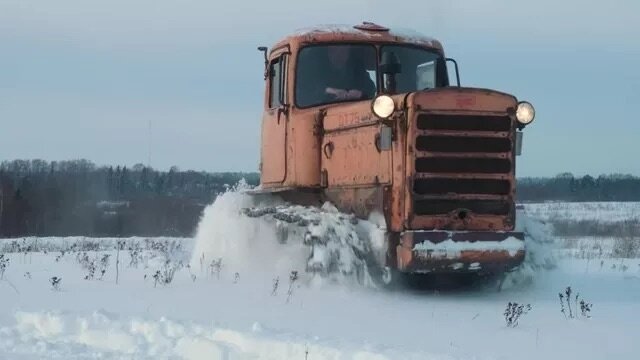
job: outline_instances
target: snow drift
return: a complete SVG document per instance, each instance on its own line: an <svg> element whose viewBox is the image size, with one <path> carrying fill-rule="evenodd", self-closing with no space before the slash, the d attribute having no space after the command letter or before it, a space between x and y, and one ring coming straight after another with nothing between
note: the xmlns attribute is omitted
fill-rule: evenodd
<svg viewBox="0 0 640 360"><path fill-rule="evenodd" d="M253 276L262 276L286 278L295 270L305 281L317 284L325 282L359 284L373 288L380 277L378 266L384 246L384 219L378 214L372 214L370 221L364 221L340 212L328 202L319 208L291 205L269 196L253 197L243 191L249 188L243 183L222 194L205 210L197 231L190 266L205 271L220 261L226 273L238 273Z"/></svg>
<svg viewBox="0 0 640 360"><path fill-rule="evenodd" d="M531 217L524 211L517 211L516 231L524 232L525 236L525 242L526 254L524 262L512 272L507 275L502 288L506 288L529 285L534 281L536 274L542 271L554 269L557 265L557 259L553 251L555 244L552 226L544 221Z"/></svg>
<svg viewBox="0 0 640 360"><path fill-rule="evenodd" d="M279 246L278 237L274 228L268 223L257 221L242 215L242 209L259 205L254 198L242 192L249 187L244 182L217 197L214 203L205 208L195 236L195 241L190 264L193 269L199 269L206 272L218 259L227 272L257 275L263 273L270 275L276 273L280 274L303 269L307 251L301 242L297 244L292 243L287 246ZM274 205L278 203L275 199L269 199L265 205Z"/></svg>

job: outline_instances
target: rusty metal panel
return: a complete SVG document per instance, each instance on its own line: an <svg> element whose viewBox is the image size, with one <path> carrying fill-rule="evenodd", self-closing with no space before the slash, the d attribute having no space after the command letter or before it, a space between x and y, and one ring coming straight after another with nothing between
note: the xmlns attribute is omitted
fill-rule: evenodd
<svg viewBox="0 0 640 360"><path fill-rule="evenodd" d="M339 104L328 107L322 125L325 134L340 130L347 130L365 126L369 126L376 125L380 122L378 118L373 115L370 108L370 101L353 103Z"/></svg>
<svg viewBox="0 0 640 360"><path fill-rule="evenodd" d="M511 237L524 241L524 234L520 232L466 232L424 231L414 232L410 231L403 234L396 248L397 267L400 271L417 273L438 272L458 272L481 271L488 272L509 270L521 264L525 256L525 250L509 251L503 249L487 250L461 250L457 256L450 256L444 257L417 249L415 245L427 241L436 244L447 240L477 242L492 241L499 242Z"/></svg>
<svg viewBox="0 0 640 360"><path fill-rule="evenodd" d="M382 213L383 209L384 191L382 186L363 186L350 188L338 187L326 188L325 193L326 199L342 211L348 213L352 213L361 218L368 218L372 212L377 212Z"/></svg>
<svg viewBox="0 0 640 360"><path fill-rule="evenodd" d="M328 172L328 186L353 186L377 184L387 184L391 182L391 151L378 151L376 144L376 137L379 132L380 125L375 125L340 131L336 131L329 133L324 136L321 155L322 168Z"/></svg>
<svg viewBox="0 0 640 360"><path fill-rule="evenodd" d="M378 139L382 125L381 121L371 114L370 105L367 101L350 104L336 105L327 109L322 121L323 140L320 153L322 169L327 172L327 184L329 188L335 187L390 184L391 180L391 151L379 149Z"/></svg>
<svg viewBox="0 0 640 360"><path fill-rule="evenodd" d="M395 138L392 144L392 181L393 185L388 187L385 192L385 214L389 230L395 232L402 232L405 228L405 221L406 217L405 206L406 193L408 190L406 181L405 170L407 167L407 113L403 111L398 113L391 119L393 123ZM399 108L405 109L404 97L396 96L394 100L396 104L399 104ZM395 257L393 257L393 262L395 262ZM395 252L394 247L391 251Z"/></svg>
<svg viewBox="0 0 640 360"><path fill-rule="evenodd" d="M444 54L443 47L439 40L422 36L416 36L412 34L408 36L390 31L364 31L349 27L317 27L301 31L286 37L277 42L273 47L279 47L283 45L290 44L297 46L307 43L353 42L405 44L426 48Z"/></svg>
<svg viewBox="0 0 640 360"><path fill-rule="evenodd" d="M506 251L463 251L458 259L434 259L418 255L407 249L399 246L397 250L398 262L398 269L403 272L414 273L444 273L467 272L500 273L514 269L524 261L525 255L525 251L518 251L514 256Z"/></svg>
<svg viewBox="0 0 640 360"><path fill-rule="evenodd" d="M322 138L322 134L319 130L321 119L318 114L318 109L306 109L304 110L292 109L291 114L291 120L289 124L288 142L287 183L293 186L308 187L315 187L320 186L320 172L321 168L320 159L320 150Z"/></svg>
<svg viewBox="0 0 640 360"><path fill-rule="evenodd" d="M287 124L286 117L282 114L278 114L278 110L274 110L266 111L263 117L261 138L262 142L261 161L261 183L266 184L274 183L281 184L285 179L287 169L286 162L286 145L287 133L286 128Z"/></svg>
<svg viewBox="0 0 640 360"><path fill-rule="evenodd" d="M511 95L487 89L465 88L451 87L415 93L412 100L412 105L416 106L418 110L440 111L451 112L455 111L462 112L467 111L472 114L483 113L505 114L508 108L515 109L517 100Z"/></svg>
<svg viewBox="0 0 640 360"><path fill-rule="evenodd" d="M410 231L405 233L405 235L402 240L402 244L411 247L422 242L427 241L434 243L442 242L450 239L454 241L502 241L510 238L514 238L523 241L525 240L525 234L522 232L497 232L475 231L458 232L442 231Z"/></svg>

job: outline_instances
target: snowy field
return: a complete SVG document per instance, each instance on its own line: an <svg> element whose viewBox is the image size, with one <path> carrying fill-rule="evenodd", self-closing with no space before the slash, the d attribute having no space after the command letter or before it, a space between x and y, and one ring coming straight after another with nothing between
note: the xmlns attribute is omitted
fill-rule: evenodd
<svg viewBox="0 0 640 360"><path fill-rule="evenodd" d="M533 203L525 205L527 212L532 216L545 221L552 220L567 220L574 221L595 220L602 223L607 223L634 220L640 219L640 202L576 202L572 203L564 202L546 202L542 203Z"/></svg>
<svg viewBox="0 0 640 360"><path fill-rule="evenodd" d="M606 257L635 258L640 256L640 202L587 202L575 203L548 202L524 205L529 216L555 225L557 230L556 239L557 246L561 248L559 256L565 256L592 259Z"/></svg>
<svg viewBox="0 0 640 360"><path fill-rule="evenodd" d="M303 271L308 264L305 247L291 242L280 244L278 233L268 226L257 227L235 215L245 200L237 195L225 197L206 211L196 238L151 238L103 239L77 238L0 239L0 359L285 359L308 360L333 359L609 359L636 359L640 353L636 332L640 306L640 259L636 257L616 257L613 251L594 252L581 257L580 247L590 249L606 238L580 239L572 250L566 244L544 243L545 249L535 248L527 271L515 274L515 281L500 292L490 285L435 291L428 286L383 290L348 277L310 277ZM504 313L509 302L532 306L530 311L521 315L517 326L507 326ZM568 285L572 288L571 300L561 313L560 291L564 294ZM357 272L358 264L354 259L350 264L340 263L341 270ZM362 246L354 229L348 244L353 249ZM535 266L544 263L550 252L557 261L554 266ZM581 311L581 300L592 304L591 311ZM528 231L544 233L549 229L531 226ZM544 216L542 208L536 208L535 214ZM292 270L298 272L292 281Z"/></svg>

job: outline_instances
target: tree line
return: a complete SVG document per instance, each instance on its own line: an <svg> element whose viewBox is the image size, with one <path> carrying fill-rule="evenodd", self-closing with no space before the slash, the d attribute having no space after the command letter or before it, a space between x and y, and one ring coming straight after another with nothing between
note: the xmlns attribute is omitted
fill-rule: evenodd
<svg viewBox="0 0 640 360"><path fill-rule="evenodd" d="M162 236L190 236L196 227L203 209L214 200L217 195L244 179L249 184L256 185L259 180L258 174L234 172L222 173L210 173L191 171L180 171L176 166L167 171L158 171L140 164L133 166L99 167L87 160L51 162L38 160L3 161L0 165L0 237L39 236Z"/></svg>
<svg viewBox="0 0 640 360"><path fill-rule="evenodd" d="M1 162L0 167L0 237L41 236L192 236L204 207L213 202L216 196L243 179L250 185L258 185L260 174L236 172L212 173L181 170L173 166L169 171L161 171L139 164L129 168L125 166L97 166L88 160L49 162L41 160L16 160ZM517 183L517 198L518 202L563 201L640 201L640 178L628 175L602 175L596 178L589 176L577 177L566 173L550 178L520 178Z"/></svg>
<svg viewBox="0 0 640 360"><path fill-rule="evenodd" d="M551 178L522 178L517 180L517 200L523 202L562 201L573 202L600 201L640 201L640 177L623 174L612 174L595 177L588 175L577 177L570 173L563 173Z"/></svg>

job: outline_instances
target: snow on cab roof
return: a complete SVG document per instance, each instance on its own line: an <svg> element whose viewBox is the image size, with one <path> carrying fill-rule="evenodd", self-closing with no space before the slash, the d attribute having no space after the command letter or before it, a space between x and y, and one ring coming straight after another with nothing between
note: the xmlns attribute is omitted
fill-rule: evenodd
<svg viewBox="0 0 640 360"><path fill-rule="evenodd" d="M391 29L375 24L367 22L361 24L355 25L336 24L320 25L299 29L295 31L287 37L288 39L295 38L305 38L331 35L340 36L348 36L368 40L394 41L410 43L419 43L436 48L442 48L441 43L437 40L431 37L426 36L412 29L403 29L397 28ZM283 39L280 43L287 39Z"/></svg>

